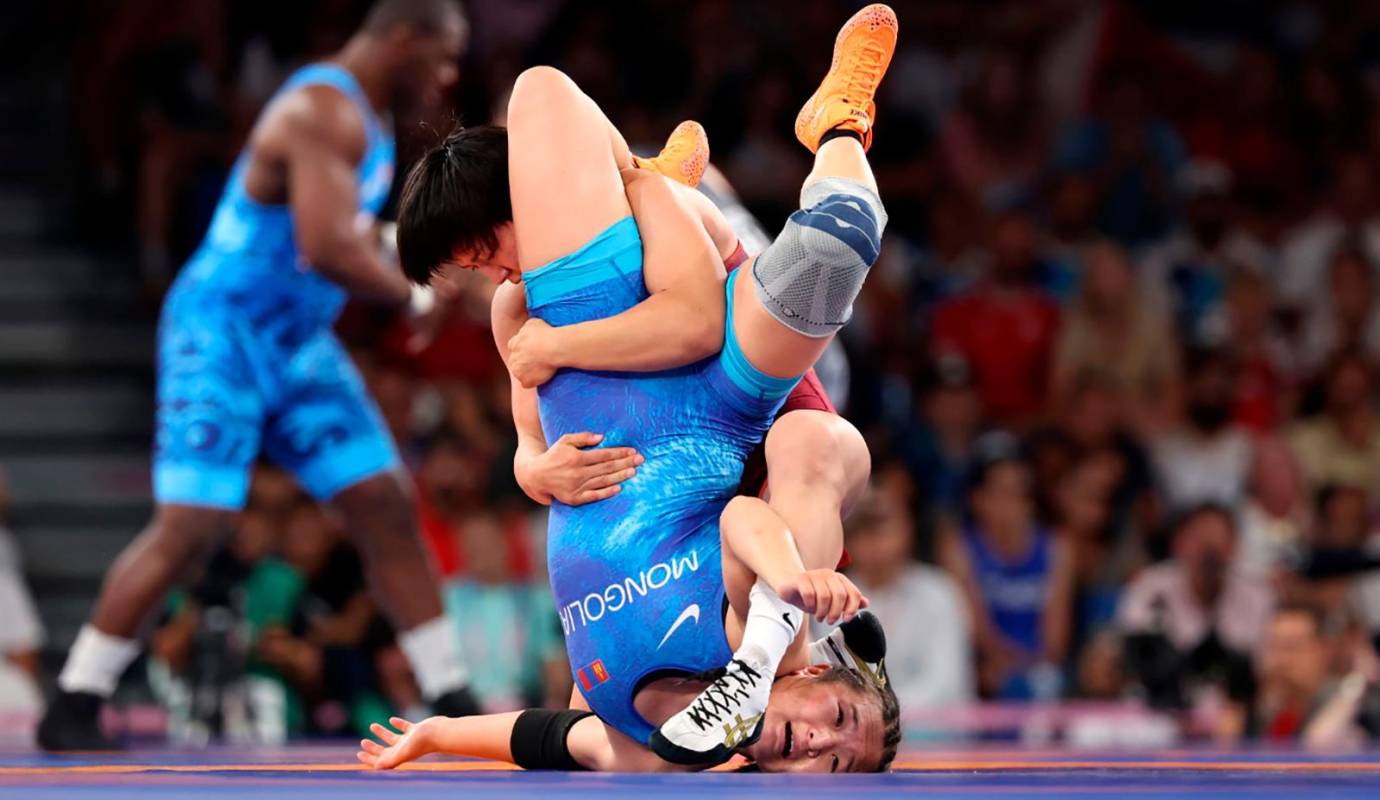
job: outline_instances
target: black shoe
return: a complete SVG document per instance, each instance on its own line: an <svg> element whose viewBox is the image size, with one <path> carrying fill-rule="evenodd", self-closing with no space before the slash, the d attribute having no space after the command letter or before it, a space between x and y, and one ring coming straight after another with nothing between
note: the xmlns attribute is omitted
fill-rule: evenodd
<svg viewBox="0 0 1380 800"><path fill-rule="evenodd" d="M834 666L849 668L864 675L880 686L885 686L887 679L884 661L887 647L885 633L876 615L865 609L859 611L853 619L841 625L822 640L830 662Z"/></svg>
<svg viewBox="0 0 1380 800"><path fill-rule="evenodd" d="M120 745L101 731L99 720L104 700L97 695L85 692L68 692L59 690L48 706L36 733L36 740L39 747L48 752L89 751L108 751L121 749Z"/></svg>
<svg viewBox="0 0 1380 800"><path fill-rule="evenodd" d="M453 717L461 717L481 714L482 710L472 694L467 687L461 687L447 692L434 699L431 703L432 712L440 716Z"/></svg>

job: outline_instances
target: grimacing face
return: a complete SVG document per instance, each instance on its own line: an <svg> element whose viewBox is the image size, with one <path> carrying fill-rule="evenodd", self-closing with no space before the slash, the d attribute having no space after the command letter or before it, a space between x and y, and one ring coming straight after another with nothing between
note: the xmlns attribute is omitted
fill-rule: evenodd
<svg viewBox="0 0 1380 800"><path fill-rule="evenodd" d="M496 227L497 245L491 253L486 248L476 247L455 251L433 277L432 282L437 292L443 299L450 300L462 293L463 282L454 274L456 270L475 270L496 286L505 283L519 284L523 281L512 222L508 222Z"/></svg>
<svg viewBox="0 0 1380 800"><path fill-rule="evenodd" d="M768 772L864 772L874 770L880 760L883 729L880 703L844 683L819 679L829 668L816 665L781 678L774 685L765 716L763 733L757 742L743 750L761 770Z"/></svg>

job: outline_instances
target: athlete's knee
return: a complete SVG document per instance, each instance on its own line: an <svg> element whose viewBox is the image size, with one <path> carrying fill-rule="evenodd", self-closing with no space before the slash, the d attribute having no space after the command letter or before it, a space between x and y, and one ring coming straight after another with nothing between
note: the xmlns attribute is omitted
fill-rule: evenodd
<svg viewBox="0 0 1380 800"><path fill-rule="evenodd" d="M870 471L870 460L865 440L853 425L840 417L822 412L798 411L783 416L769 431L766 443L769 482L774 493L798 493L806 497L842 499L854 493L859 485L865 485Z"/></svg>
<svg viewBox="0 0 1380 800"><path fill-rule="evenodd" d="M214 549L231 535L234 529L235 515L231 512L215 508L167 505L158 507L153 519L141 537L145 546L174 566L185 567L209 556Z"/></svg>
<svg viewBox="0 0 1380 800"><path fill-rule="evenodd" d="M880 255L881 239L888 218L878 195L860 182L838 178L827 178L812 182L802 189L801 210L792 214L778 238L753 264L753 276L760 301L779 321L804 335L818 337L832 335L851 318L852 306L872 265Z"/></svg>
<svg viewBox="0 0 1380 800"><path fill-rule="evenodd" d="M369 540L386 539L413 539L416 534L416 522L413 498L410 486L397 474L390 472L368 478L340 492L332 502L344 515L347 529L358 538Z"/></svg>
<svg viewBox="0 0 1380 800"><path fill-rule="evenodd" d="M579 88L566 74L556 68L548 66L535 66L524 70L515 81L508 103L508 124L510 128L528 123L544 121L567 112L584 96Z"/></svg>

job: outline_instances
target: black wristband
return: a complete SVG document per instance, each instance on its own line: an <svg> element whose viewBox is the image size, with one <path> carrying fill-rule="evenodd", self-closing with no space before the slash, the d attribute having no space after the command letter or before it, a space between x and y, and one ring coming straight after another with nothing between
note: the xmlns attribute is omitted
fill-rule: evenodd
<svg viewBox="0 0 1380 800"><path fill-rule="evenodd" d="M510 749L513 761L516 765L528 770L552 770L579 771L586 770L570 754L566 741L570 730L576 723L593 714L589 711L532 709L522 712L514 724L510 741Z"/></svg>

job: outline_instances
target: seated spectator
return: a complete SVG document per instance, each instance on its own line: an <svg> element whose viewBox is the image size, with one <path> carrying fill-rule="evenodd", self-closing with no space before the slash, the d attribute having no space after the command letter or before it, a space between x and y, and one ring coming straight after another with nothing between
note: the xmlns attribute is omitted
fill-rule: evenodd
<svg viewBox="0 0 1380 800"><path fill-rule="evenodd" d="M1364 653L1357 666L1342 679L1336 679L1330 667L1334 644L1324 632L1322 616L1311 606L1294 604L1281 607L1272 617L1259 660L1258 695L1249 720L1249 732L1255 737L1275 741L1297 741L1312 749L1333 750L1345 746L1356 746L1375 737L1380 728L1380 692L1376 691L1375 652Z"/></svg>
<svg viewBox="0 0 1380 800"><path fill-rule="evenodd" d="M1057 423L1074 447L1084 454L1097 455L1108 469L1115 474L1115 483L1111 500L1112 526L1122 536L1134 537L1157 526L1156 505L1153 501L1154 475L1150 457L1140 439L1133 434L1126 418L1126 404L1122 402L1122 385L1112 376L1092 371L1075 376L1067 402L1058 409L1060 416Z"/></svg>
<svg viewBox="0 0 1380 800"><path fill-rule="evenodd" d="M1349 241L1356 242L1374 264L1380 257L1380 214L1378 209L1373 165L1364 153L1350 153L1331 159L1332 185L1324 203L1288 233L1281 247L1278 279L1278 298L1285 307L1301 312L1308 308L1319 287L1326 285L1329 263L1340 246Z"/></svg>
<svg viewBox="0 0 1380 800"><path fill-rule="evenodd" d="M273 679L282 687L281 701L286 715L286 730L293 732L360 735L372 721L386 717L392 709L379 690L376 663L393 642L392 633L377 612L366 592L362 565L358 556L319 506L303 497L287 524L283 553L285 563L270 561L260 564L250 576L245 598L252 640L251 671Z"/></svg>
<svg viewBox="0 0 1380 800"><path fill-rule="evenodd" d="M1007 699L1049 699L1060 694L1061 670L1068 654L1074 584L1073 563L1067 547L1036 521L1031 469L1023 455L1018 441L1008 434L999 432L985 435L976 444L969 486L969 518L960 530L949 530L940 542L939 563L958 579L964 589L974 627L980 686L985 696Z"/></svg>
<svg viewBox="0 0 1380 800"><path fill-rule="evenodd" d="M915 413L893 436L894 455L902 460L917 483L926 507L941 516L956 517L963 507L969 454L981 422L980 401L974 389L972 371L961 358L940 356L927 363L914 383Z"/></svg>
<svg viewBox="0 0 1380 800"><path fill-rule="evenodd" d="M1171 125L1155 115L1146 96L1144 76L1133 65L1119 65L1107 78L1107 90L1095 114L1068 127L1055 147L1054 164L1058 169L1083 171L1096 176L1100 211L1100 227L1106 234L1127 245L1137 245L1157 238L1166 233L1173 205L1172 182L1185 160L1184 145Z"/></svg>
<svg viewBox="0 0 1380 800"><path fill-rule="evenodd" d="M1286 443L1276 438L1261 439L1255 447L1250 480L1250 493L1239 514L1241 540L1237 548L1236 565L1244 573L1260 579L1273 580L1280 570L1291 566L1296 555L1303 546L1309 520L1308 498L1297 462Z"/></svg>
<svg viewBox="0 0 1380 800"><path fill-rule="evenodd" d="M1176 510L1211 501L1233 507L1244 498L1251 460L1251 438L1246 431L1232 422L1232 413L1236 392L1236 371L1225 352L1202 348L1191 350L1185 360L1183 421L1175 428L1152 439L1152 455L1160 488L1170 509Z"/></svg>
<svg viewBox="0 0 1380 800"><path fill-rule="evenodd" d="M903 500L879 493L871 501L853 512L846 525L846 543L851 559L849 575L870 602L870 607L888 632L887 672L898 699L909 709L925 709L966 703L974 699L969 613L958 585L947 572L914 560L915 537L914 522ZM921 608L927 621L923 637L904 634L913 624L914 616Z"/></svg>
<svg viewBox="0 0 1380 800"><path fill-rule="evenodd" d="M519 508L495 508L490 494L489 465L457 436L443 431L433 440L423 462L419 482L422 488L422 525L442 573L442 593L449 617L458 630L462 658L476 693L489 713L553 704L565 707L569 698L569 679L553 599L544 578L534 570L529 517Z"/></svg>
<svg viewBox="0 0 1380 800"><path fill-rule="evenodd" d="M1117 627L1126 639L1127 669L1152 706L1207 711L1223 709L1228 701L1240 710L1252 695L1250 657L1261 640L1275 600L1269 584L1231 569L1238 539L1232 514L1220 505L1206 504L1185 511L1172 526L1170 559L1145 569L1125 590L1117 611ZM1242 716L1236 712L1199 721L1218 734L1234 737L1240 734Z"/></svg>
<svg viewBox="0 0 1380 800"><path fill-rule="evenodd" d="M950 177L967 197L993 210L1007 210L1029 201L1042 164L1045 141L1036 106L1038 94L1032 84L1033 70L1012 50L998 50L986 54L977 78L964 94L957 109L943 121L940 145L944 165Z"/></svg>
<svg viewBox="0 0 1380 800"><path fill-rule="evenodd" d="M1373 263L1357 242L1342 242L1328 261L1326 292L1315 291L1304 319L1299 360L1304 374L1311 376L1324 369L1336 354L1346 351L1361 354L1373 364L1380 360L1380 314L1377 307L1377 288Z"/></svg>
<svg viewBox="0 0 1380 800"><path fill-rule="evenodd" d="M1115 454L1108 451L1094 451L1081 456L1067 471L1056 490L1057 535L1070 551L1075 579L1074 602L1073 651L1079 651L1081 643L1089 641L1096 632L1112 621L1120 592L1132 570L1139 562L1139 550L1128 537L1120 536L1115 526L1112 502L1119 470Z"/></svg>
<svg viewBox="0 0 1380 800"><path fill-rule="evenodd" d="M1172 402L1178 369L1175 345L1166 319L1137 296L1132 269L1122 248L1105 239L1089 246L1084 257L1085 271L1080 292L1064 318L1055 349L1052 381L1054 402L1061 405L1067 402L1077 375L1094 370L1117 378L1123 388L1123 399L1129 404L1128 417L1136 428L1149 431L1162 424L1170 412L1166 402Z"/></svg>
<svg viewBox="0 0 1380 800"><path fill-rule="evenodd" d="M1229 275L1223 311L1206 325L1205 338L1230 354L1238 369L1237 394L1232 418L1244 427L1259 433L1272 431L1285 419L1292 415L1296 402L1296 366L1288 343L1276 325L1270 284L1262 274L1250 268L1237 268Z"/></svg>
<svg viewBox="0 0 1380 800"><path fill-rule="evenodd" d="M1044 410L1050 364L1059 324L1059 310L1051 298L1038 286L1034 228L1029 218L1016 214L1006 214L995 223L993 257L989 273L977 285L938 306L932 328L932 346L934 354L958 354L973 368L985 415L995 423L1011 426L1028 425Z"/></svg>
<svg viewBox="0 0 1380 800"><path fill-rule="evenodd" d="M1091 175L1074 171L1059 173L1052 181L1046 193L1045 205L1048 209L1040 246L1041 261L1045 264L1047 277L1044 283L1063 303L1078 289L1083 278L1089 248L1103 238L1096 228L1096 188Z"/></svg>
<svg viewBox="0 0 1380 800"><path fill-rule="evenodd" d="M1290 444L1298 457L1310 488L1315 490L1327 484L1343 484L1372 487L1380 485L1380 422L1373 407L1375 386L1373 367L1361 354L1344 351L1334 359L1326 372L1324 384L1324 404L1322 412L1295 425L1289 435Z"/></svg>
<svg viewBox="0 0 1380 800"><path fill-rule="evenodd" d="M39 685L40 674L39 651L43 644L44 630L25 582L17 542L6 526L9 499L5 473L0 468L0 714L18 712L36 715L42 705L42 695Z"/></svg>
<svg viewBox="0 0 1380 800"><path fill-rule="evenodd" d="M1196 162L1184 167L1176 182L1187 204L1185 225L1149 250L1142 259L1141 284L1151 304L1160 308L1190 340L1198 340L1204 332L1204 325L1223 301L1230 267L1241 260L1241 253L1233 253L1232 247L1240 248L1243 244L1228 238L1232 227L1231 172L1218 162Z"/></svg>

